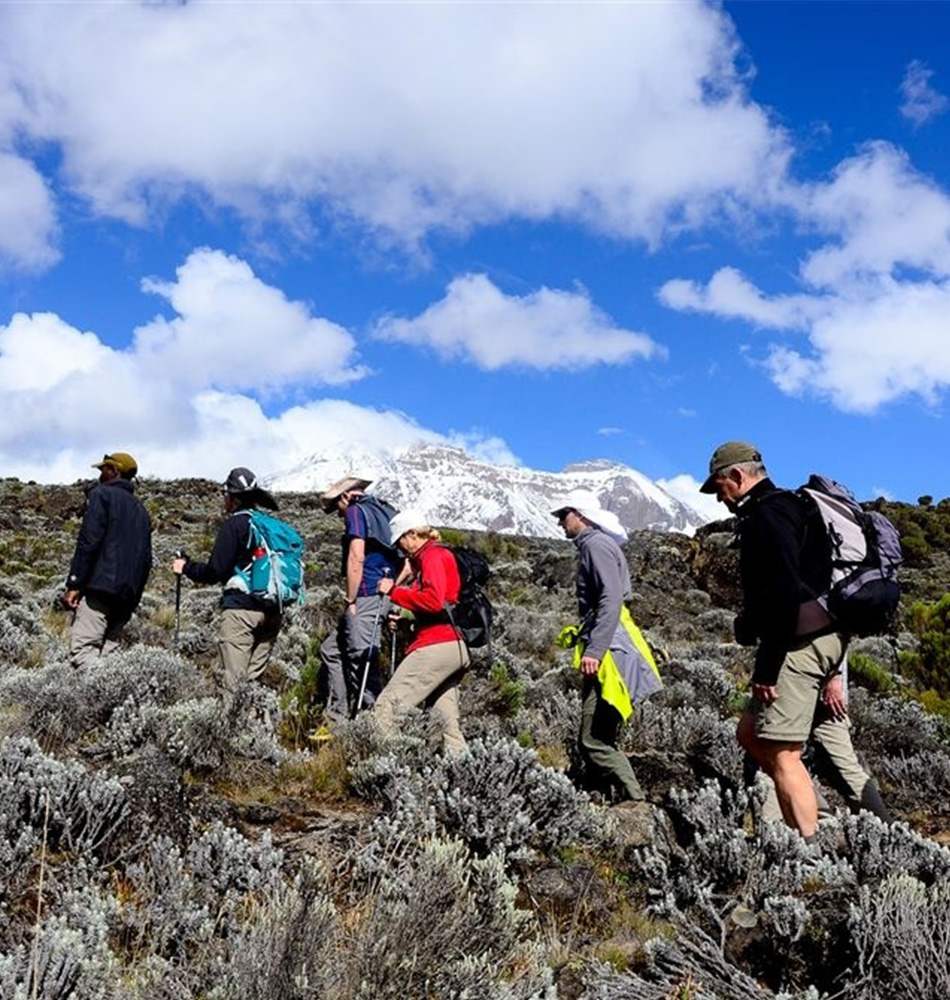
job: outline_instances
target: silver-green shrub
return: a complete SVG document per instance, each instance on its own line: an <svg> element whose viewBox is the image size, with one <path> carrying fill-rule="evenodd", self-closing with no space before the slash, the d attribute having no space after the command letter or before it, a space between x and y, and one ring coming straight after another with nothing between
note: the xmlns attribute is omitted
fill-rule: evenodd
<svg viewBox="0 0 950 1000"><path fill-rule="evenodd" d="M840 830L846 844L847 855L859 884L884 878L896 871L902 871L928 884L950 878L950 850L930 839L917 834L905 823L887 824L866 811L856 815L845 814L839 817Z"/></svg>
<svg viewBox="0 0 950 1000"><path fill-rule="evenodd" d="M478 854L500 852L511 858L531 856L536 850L547 851L565 844L594 840L600 830L587 796L577 789L563 773L539 764L536 753L510 740L471 741L465 753L443 756L423 776L431 790L439 827L447 834L460 838Z"/></svg>
<svg viewBox="0 0 950 1000"><path fill-rule="evenodd" d="M182 852L165 836L152 839L140 858L128 867L127 875L133 890L120 913L126 939L134 951L180 962L193 961L195 977L203 975L214 951L209 945L212 940L239 931L245 908L254 897L281 892L283 885L283 852L273 846L268 832L255 844L230 827L215 822Z"/></svg>
<svg viewBox="0 0 950 1000"><path fill-rule="evenodd" d="M629 754L649 754L659 758L680 759L690 764L701 761L707 769L711 767L718 774L738 784L742 778L743 755L735 737L735 719L723 718L719 710L705 705L681 705L672 707L652 698L639 706L632 720L622 731L621 747Z"/></svg>
<svg viewBox="0 0 950 1000"><path fill-rule="evenodd" d="M906 872L898 872L886 878L879 886L862 886L858 900L851 910L851 932L857 955L857 964L844 995L850 1000L890 1000L900 997L936 1000L950 996L950 882L942 880L929 887Z"/></svg>
<svg viewBox="0 0 950 1000"><path fill-rule="evenodd" d="M205 692L205 682L193 664L164 649L139 645L101 658L88 668L76 670L61 661L33 670L12 670L0 676L0 703L17 704L29 733L47 744L63 744L77 739L109 721L115 709L130 702L137 705L167 705Z"/></svg>
<svg viewBox="0 0 950 1000"><path fill-rule="evenodd" d="M421 768L415 770L390 753L371 758L353 767L354 788L384 804L388 814L380 820L391 836L418 837L435 833L460 839L481 856L497 851L511 859L526 858L571 842L588 841L598 836L599 827L586 795L575 788L564 774L539 764L536 753L510 740L471 741L463 753L438 756Z"/></svg>
<svg viewBox="0 0 950 1000"><path fill-rule="evenodd" d="M43 649L52 639L42 624L43 619L41 606L36 600L26 597L18 589L10 587L1 595L5 599L0 611L0 673L19 664L38 647Z"/></svg>
<svg viewBox="0 0 950 1000"><path fill-rule="evenodd" d="M370 914L358 937L350 996L368 1000L403 1000L407 997L437 997L470 1000L526 1000L553 996L550 971L545 964L533 915L516 907L517 886L507 878L504 860L496 854L478 859L459 840L427 840L415 856L393 864L379 879L369 900Z"/></svg>
<svg viewBox="0 0 950 1000"><path fill-rule="evenodd" d="M109 945L110 924L116 907L112 897L104 894L91 878L80 878L80 886L62 895L54 913L48 913L32 927L29 940L21 942L6 954L0 954L0 999L7 1000L109 1000L117 995L114 987L118 963Z"/></svg>
<svg viewBox="0 0 950 1000"><path fill-rule="evenodd" d="M208 995L209 1000L231 1000L237 996L245 1000L322 1000L343 996L343 986L351 976L347 967L351 951L343 936L336 907L319 873L310 865L305 865L292 884L271 890L253 907L249 918L228 943L228 957L223 966L221 980Z"/></svg>
<svg viewBox="0 0 950 1000"><path fill-rule="evenodd" d="M106 847L125 819L127 806L125 790L118 781L89 772L77 762L63 762L46 755L35 741L25 738L8 738L0 742L0 860L9 865L30 852L43 838L49 851L62 850L79 853L100 851Z"/></svg>

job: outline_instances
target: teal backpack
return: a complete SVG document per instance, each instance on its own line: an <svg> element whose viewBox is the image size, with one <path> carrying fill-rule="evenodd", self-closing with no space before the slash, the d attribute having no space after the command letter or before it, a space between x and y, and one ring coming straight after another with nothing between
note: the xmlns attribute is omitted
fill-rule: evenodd
<svg viewBox="0 0 950 1000"><path fill-rule="evenodd" d="M250 518L249 546L252 554L252 561L246 568L235 568L235 576L241 580L251 595L282 610L286 606L305 603L305 591L303 577L303 539L291 526L276 518L255 509L247 511Z"/></svg>

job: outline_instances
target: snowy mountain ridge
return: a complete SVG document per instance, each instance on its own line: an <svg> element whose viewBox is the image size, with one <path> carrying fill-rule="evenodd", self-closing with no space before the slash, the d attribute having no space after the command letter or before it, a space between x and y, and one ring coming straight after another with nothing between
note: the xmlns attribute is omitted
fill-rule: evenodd
<svg viewBox="0 0 950 1000"><path fill-rule="evenodd" d="M335 447L311 455L292 468L266 477L268 489L291 492L322 492L333 482L351 473L373 481L370 491L401 509L411 507L423 510L433 524L539 537L563 537L550 511L552 505L572 489L592 489L604 507L615 512L628 530L650 529L691 533L709 518L671 495L638 470L600 459L571 465L558 474L519 466L497 465L478 459L461 449L441 444L417 444L396 453Z"/></svg>

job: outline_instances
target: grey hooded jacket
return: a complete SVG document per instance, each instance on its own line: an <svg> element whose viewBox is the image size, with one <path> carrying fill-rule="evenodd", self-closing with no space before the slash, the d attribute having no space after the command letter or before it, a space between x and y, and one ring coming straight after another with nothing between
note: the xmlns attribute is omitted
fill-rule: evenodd
<svg viewBox="0 0 950 1000"><path fill-rule="evenodd" d="M622 604L633 596L627 562L619 545L610 535L595 526L586 529L573 539L579 554L576 588L581 626L579 639L585 646L584 655L600 660L609 648L619 623Z"/></svg>

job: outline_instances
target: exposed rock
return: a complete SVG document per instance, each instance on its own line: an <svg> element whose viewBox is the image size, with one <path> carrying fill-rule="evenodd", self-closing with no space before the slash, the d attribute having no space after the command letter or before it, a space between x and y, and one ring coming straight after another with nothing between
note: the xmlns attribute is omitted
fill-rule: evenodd
<svg viewBox="0 0 950 1000"><path fill-rule="evenodd" d="M615 825L616 832L623 850L630 850L645 846L653 841L655 834L655 823L656 809L647 801L625 801L610 807L610 817Z"/></svg>

